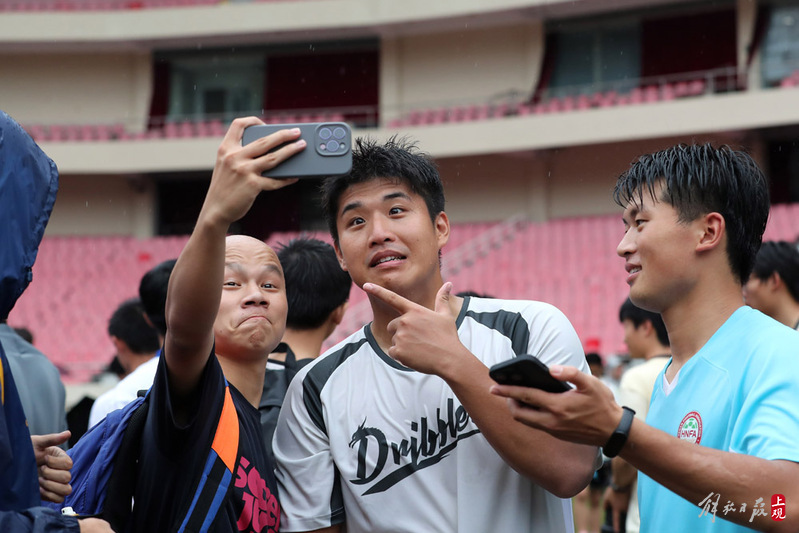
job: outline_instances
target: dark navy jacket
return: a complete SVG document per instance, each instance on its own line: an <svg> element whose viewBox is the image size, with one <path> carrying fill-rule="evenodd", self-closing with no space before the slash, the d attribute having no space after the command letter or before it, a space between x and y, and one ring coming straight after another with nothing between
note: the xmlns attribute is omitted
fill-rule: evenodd
<svg viewBox="0 0 799 533"><path fill-rule="evenodd" d="M6 114L0 111L0 319L5 319L32 278L32 269L45 228L54 204L58 185L58 173L55 164L41 150L24 130ZM41 507L37 468L25 417L5 354L0 344L0 531L39 533L61 531L79 532L77 520L63 518L57 512Z"/></svg>

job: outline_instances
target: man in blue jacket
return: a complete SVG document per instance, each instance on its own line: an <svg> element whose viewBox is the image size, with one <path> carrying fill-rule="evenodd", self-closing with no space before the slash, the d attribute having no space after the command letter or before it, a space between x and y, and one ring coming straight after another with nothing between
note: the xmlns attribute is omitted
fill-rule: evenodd
<svg viewBox="0 0 799 533"><path fill-rule="evenodd" d="M6 114L0 111L0 241L3 245L0 249L0 318L6 318L31 279L31 272L45 228L54 204L58 185L58 174L55 164L44 154L23 129ZM38 469L47 469L54 457L48 450L49 440L39 438L34 449L16 386L5 353L0 344L0 531L45 533L50 532L112 532L107 523L96 519L78 520L41 507L41 501Z"/></svg>

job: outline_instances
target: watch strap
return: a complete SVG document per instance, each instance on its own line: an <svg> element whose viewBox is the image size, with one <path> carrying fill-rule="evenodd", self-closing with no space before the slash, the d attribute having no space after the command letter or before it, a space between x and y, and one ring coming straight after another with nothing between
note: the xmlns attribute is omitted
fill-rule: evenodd
<svg viewBox="0 0 799 533"><path fill-rule="evenodd" d="M603 452L606 457L615 457L621 451L627 440L635 414L635 411L629 407L623 406L623 415L617 427L606 443L603 447Z"/></svg>

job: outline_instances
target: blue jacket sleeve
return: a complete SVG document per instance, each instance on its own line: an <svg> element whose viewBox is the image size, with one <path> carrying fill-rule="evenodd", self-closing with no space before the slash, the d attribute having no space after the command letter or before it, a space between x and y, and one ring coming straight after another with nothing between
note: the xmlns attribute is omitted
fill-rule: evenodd
<svg viewBox="0 0 799 533"><path fill-rule="evenodd" d="M80 527L76 518L68 516L62 516L60 512L42 507L34 507L21 511L0 511L0 531L6 532L23 533L80 533Z"/></svg>

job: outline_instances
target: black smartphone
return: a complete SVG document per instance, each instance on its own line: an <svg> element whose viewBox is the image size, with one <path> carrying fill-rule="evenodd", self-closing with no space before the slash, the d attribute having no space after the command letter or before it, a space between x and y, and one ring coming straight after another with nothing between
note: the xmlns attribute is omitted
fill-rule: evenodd
<svg viewBox="0 0 799 533"><path fill-rule="evenodd" d="M258 125L245 128L242 139L243 147L258 139L283 129L299 128L301 132L300 138L307 142L306 148L262 175L272 178L301 178L343 175L351 171L352 163L352 135L350 126L343 122L319 122L313 123L278 124ZM275 151L281 147L278 146L269 151Z"/></svg>
<svg viewBox="0 0 799 533"><path fill-rule="evenodd" d="M549 392L557 393L571 390L571 386L567 383L552 377L547 366L534 356L525 354L493 365L489 370L489 374L492 379L500 384L537 388Z"/></svg>

